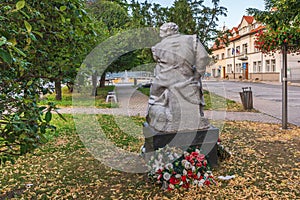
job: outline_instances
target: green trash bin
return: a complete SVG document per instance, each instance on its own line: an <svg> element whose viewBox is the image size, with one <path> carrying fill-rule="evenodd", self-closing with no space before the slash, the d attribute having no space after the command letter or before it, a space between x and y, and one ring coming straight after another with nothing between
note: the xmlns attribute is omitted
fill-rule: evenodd
<svg viewBox="0 0 300 200"><path fill-rule="evenodd" d="M242 90L244 91L240 92L240 94L241 100L244 108L245 110L249 110L253 109L253 98L252 94L251 87L243 87Z"/></svg>

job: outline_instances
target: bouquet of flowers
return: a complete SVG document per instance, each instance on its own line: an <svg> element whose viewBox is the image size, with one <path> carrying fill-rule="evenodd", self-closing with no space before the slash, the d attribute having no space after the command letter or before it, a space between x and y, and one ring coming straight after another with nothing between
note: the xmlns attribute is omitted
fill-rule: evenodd
<svg viewBox="0 0 300 200"><path fill-rule="evenodd" d="M161 184L163 189L172 190L176 188L189 188L192 186L208 186L212 184L217 184L214 179L211 171L207 161L204 154L197 148L189 148L186 152L179 149L167 146L162 149L157 150L154 154L150 159L149 164L150 169L149 176L152 180L159 184Z"/></svg>

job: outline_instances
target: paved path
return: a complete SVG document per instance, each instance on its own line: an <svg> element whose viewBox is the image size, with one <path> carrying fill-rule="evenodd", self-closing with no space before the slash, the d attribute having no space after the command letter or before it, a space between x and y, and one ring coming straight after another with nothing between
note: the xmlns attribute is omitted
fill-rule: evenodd
<svg viewBox="0 0 300 200"><path fill-rule="evenodd" d="M90 114L110 114L114 115L139 116L145 116L147 112L147 105L148 97L135 89L134 87L126 85L117 85L116 88L116 92L120 107L118 108L106 109L102 109L90 107L85 107L79 108L81 107L71 108L61 108L59 113ZM214 111L205 111L205 116L210 119L217 120L222 120L245 121L250 121L270 123L278 123L282 122L278 119L263 113L243 112L236 112Z"/></svg>

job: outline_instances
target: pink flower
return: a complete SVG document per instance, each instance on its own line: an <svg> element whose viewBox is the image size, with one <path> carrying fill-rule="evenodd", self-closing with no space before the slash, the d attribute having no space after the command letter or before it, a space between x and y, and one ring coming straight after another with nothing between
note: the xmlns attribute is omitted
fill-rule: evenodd
<svg viewBox="0 0 300 200"><path fill-rule="evenodd" d="M198 162L201 162L205 160L205 155L204 154L200 154L197 158Z"/></svg>

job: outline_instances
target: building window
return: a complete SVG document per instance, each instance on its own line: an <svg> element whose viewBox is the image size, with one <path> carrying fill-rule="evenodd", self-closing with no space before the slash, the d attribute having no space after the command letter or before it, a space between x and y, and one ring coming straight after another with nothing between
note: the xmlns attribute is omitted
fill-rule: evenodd
<svg viewBox="0 0 300 200"><path fill-rule="evenodd" d="M225 55L226 54L222 53L222 60L225 59Z"/></svg>
<svg viewBox="0 0 300 200"><path fill-rule="evenodd" d="M231 57L231 48L228 48L227 51L227 57Z"/></svg>
<svg viewBox="0 0 300 200"><path fill-rule="evenodd" d="M219 60L219 55L220 54L216 55L216 60Z"/></svg>
<svg viewBox="0 0 300 200"><path fill-rule="evenodd" d="M228 64L227 67L227 72L225 73L232 73L233 72L232 68L232 64Z"/></svg>
<svg viewBox="0 0 300 200"><path fill-rule="evenodd" d="M257 63L257 72L262 72L262 63L263 62L259 61Z"/></svg>
<svg viewBox="0 0 300 200"><path fill-rule="evenodd" d="M239 55L240 53L240 46L237 46L236 49L236 55Z"/></svg>
<svg viewBox="0 0 300 200"><path fill-rule="evenodd" d="M248 47L247 43L242 45L242 50L244 54L247 54L248 52Z"/></svg>
<svg viewBox="0 0 300 200"><path fill-rule="evenodd" d="M270 60L266 60L266 67L265 71L268 72L270 72Z"/></svg>
<svg viewBox="0 0 300 200"><path fill-rule="evenodd" d="M253 72L256 72L257 70L257 62L253 62Z"/></svg>
<svg viewBox="0 0 300 200"><path fill-rule="evenodd" d="M260 50L255 46L257 46L255 42L254 43L254 52L259 52Z"/></svg>
<svg viewBox="0 0 300 200"><path fill-rule="evenodd" d="M277 60L273 59L271 61L271 71L274 72L276 71L276 61Z"/></svg>
<svg viewBox="0 0 300 200"><path fill-rule="evenodd" d="M236 67L235 72L237 73L241 73L242 71L241 63L237 63L239 64L236 64Z"/></svg>

